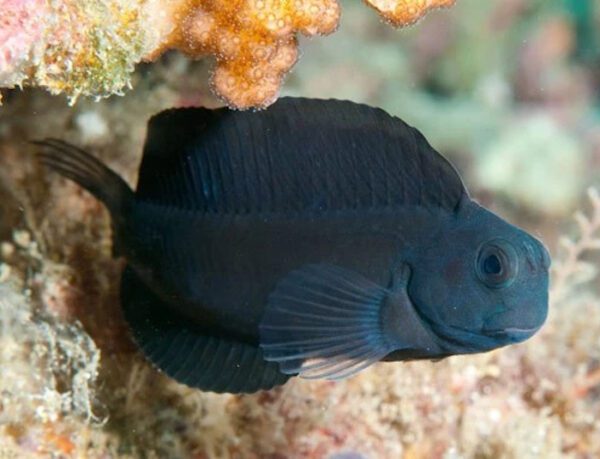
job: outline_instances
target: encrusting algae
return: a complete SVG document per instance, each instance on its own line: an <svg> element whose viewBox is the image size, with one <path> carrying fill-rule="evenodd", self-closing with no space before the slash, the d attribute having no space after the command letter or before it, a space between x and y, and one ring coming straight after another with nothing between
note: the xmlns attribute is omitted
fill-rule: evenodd
<svg viewBox="0 0 600 459"><path fill-rule="evenodd" d="M94 2L31 0L0 0L0 87L41 86L54 93L65 93L73 102L81 95L102 97L119 93L127 86L135 64L143 60L152 61L169 49L178 49L193 58L213 56L216 62L211 85L215 93L235 108L265 107L275 100L284 77L298 59L298 33L307 36L326 35L335 31L341 18L338 0L178 0L163 2L156 0L103 0ZM432 8L451 6L455 0L366 0L385 20L398 27L413 23Z"/></svg>
<svg viewBox="0 0 600 459"><path fill-rule="evenodd" d="M140 28L140 2L126 2L118 0L109 0L98 2L50 2L34 0L8 0L0 2L0 87L24 86L42 86L54 94L65 93L74 101L81 95L100 97L118 93L129 83L129 77L134 68L134 63L141 60L145 35Z"/></svg>

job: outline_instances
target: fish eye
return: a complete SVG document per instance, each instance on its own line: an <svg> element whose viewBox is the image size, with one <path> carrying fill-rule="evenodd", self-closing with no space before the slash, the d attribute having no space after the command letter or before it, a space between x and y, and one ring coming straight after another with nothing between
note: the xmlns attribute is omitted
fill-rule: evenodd
<svg viewBox="0 0 600 459"><path fill-rule="evenodd" d="M495 239L483 244L479 249L476 261L476 271L479 278L484 284L490 288L504 288L511 284L517 275L518 265L517 255L515 250L509 242L501 239Z"/></svg>

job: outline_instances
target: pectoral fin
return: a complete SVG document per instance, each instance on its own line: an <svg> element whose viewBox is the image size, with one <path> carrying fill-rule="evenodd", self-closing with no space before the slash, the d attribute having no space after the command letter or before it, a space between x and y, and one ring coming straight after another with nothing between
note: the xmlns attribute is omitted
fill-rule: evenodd
<svg viewBox="0 0 600 459"><path fill-rule="evenodd" d="M389 302L397 297L394 292L371 281L358 273L332 265L319 264L304 266L286 276L269 296L268 305L260 326L260 344L266 360L279 363L280 372L312 379L341 379L352 375L378 361L391 352L403 347L397 336L385 324L388 307L403 307L407 305L395 305Z"/></svg>

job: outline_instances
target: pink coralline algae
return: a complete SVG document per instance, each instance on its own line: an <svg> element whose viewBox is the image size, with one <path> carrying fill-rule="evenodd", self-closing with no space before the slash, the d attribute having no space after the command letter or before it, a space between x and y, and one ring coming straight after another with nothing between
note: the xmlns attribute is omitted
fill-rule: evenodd
<svg viewBox="0 0 600 459"><path fill-rule="evenodd" d="M44 17L48 12L46 2L42 0L0 0L0 87L9 87L20 83L27 75L27 71L36 57L35 46L40 40L44 32Z"/></svg>
<svg viewBox="0 0 600 459"><path fill-rule="evenodd" d="M229 105L236 108L265 107L275 100L284 77L297 61L297 35L313 36L331 34L339 24L340 8L337 0L176 0L165 2L158 0L99 0L92 2L81 2L74 0L0 0L0 88L21 85L45 87L53 93L65 93L74 101L80 95L103 97L119 92L129 84L129 78L135 64L143 60L153 60L168 49L178 49L193 58L214 56L216 63L211 82L215 93ZM455 0L364 0L394 27L412 24L432 8L451 6Z"/></svg>
<svg viewBox="0 0 600 459"><path fill-rule="evenodd" d="M81 2L70 0L0 0L0 87L12 87L16 85L44 87L53 93L65 93L74 101L79 95L104 96L119 92L127 84L135 63L142 59L142 46L146 35L138 31L140 24L140 2L120 0L100 0L92 2Z"/></svg>

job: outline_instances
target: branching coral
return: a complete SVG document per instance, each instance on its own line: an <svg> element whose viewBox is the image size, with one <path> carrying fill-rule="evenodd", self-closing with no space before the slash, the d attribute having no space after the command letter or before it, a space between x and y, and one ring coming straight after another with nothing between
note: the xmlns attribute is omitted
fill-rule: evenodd
<svg viewBox="0 0 600 459"><path fill-rule="evenodd" d="M118 92L129 83L128 79L135 63L143 59L152 60L168 49L177 48L192 57L214 56L216 64L212 79L214 91L230 105L238 108L263 107L274 101L284 76L298 59L297 34L312 36L333 33L339 22L340 8L337 0L177 0L169 2L154 0L106 0L82 2L71 0L0 0L0 88L21 85L42 86L55 93L64 92L74 101L79 95L104 96ZM455 0L367 0L383 17L395 26L403 26L414 22L432 8L452 5Z"/></svg>
<svg viewBox="0 0 600 459"><path fill-rule="evenodd" d="M293 2L273 0L217 0L209 2L184 2L185 19L177 24L168 44L194 56L210 54L215 56L217 64L213 77L214 90L231 104L241 108L268 104L275 99L283 76L297 61L296 32L306 35L327 34L333 32L337 26L339 15L339 7L335 0L304 0Z"/></svg>
<svg viewBox="0 0 600 459"><path fill-rule="evenodd" d="M593 278L596 274L596 269L594 265L582 259L587 252L600 250L600 193L594 188L589 188L588 195L592 209L591 218L578 211L574 216L580 234L578 239L574 240L566 236L561 238L560 242L565 252L563 258L556 262L553 268L554 274L552 286L552 292L555 300L559 300L571 292L572 288Z"/></svg>
<svg viewBox="0 0 600 459"><path fill-rule="evenodd" d="M365 2L374 8L387 20L395 26L405 26L414 23L432 9L452 6L456 0L365 0Z"/></svg>

